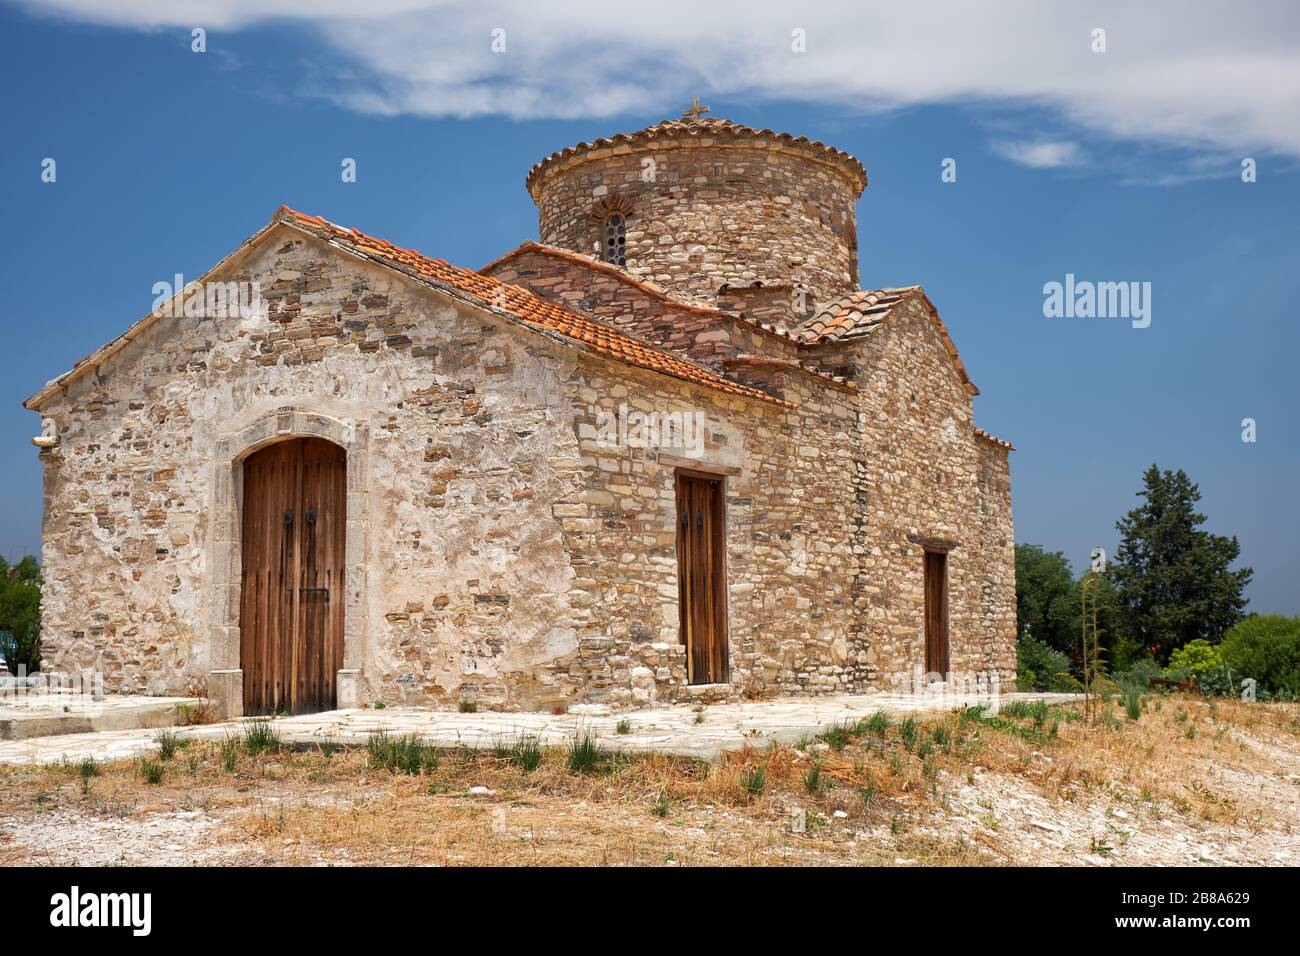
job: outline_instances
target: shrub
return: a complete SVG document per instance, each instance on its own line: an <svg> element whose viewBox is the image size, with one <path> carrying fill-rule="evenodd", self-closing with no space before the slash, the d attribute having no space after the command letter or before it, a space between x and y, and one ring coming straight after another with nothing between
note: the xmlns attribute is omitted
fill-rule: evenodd
<svg viewBox="0 0 1300 956"><path fill-rule="evenodd" d="M461 699L458 703L458 711L462 713L476 713L478 708L476 701L469 699Z"/></svg>
<svg viewBox="0 0 1300 956"><path fill-rule="evenodd" d="M1115 683L1126 693L1132 688L1144 693L1148 688L1151 679L1161 678L1165 676L1164 670L1152 658L1144 658L1135 662L1128 671L1118 672L1111 675Z"/></svg>
<svg viewBox="0 0 1300 956"><path fill-rule="evenodd" d="M161 784L164 774L164 765L160 762L147 757L141 757L139 764L139 769L142 777L146 783L153 785Z"/></svg>
<svg viewBox="0 0 1300 956"><path fill-rule="evenodd" d="M1225 637L1220 648L1223 661L1236 678L1253 678L1257 683L1257 689L1268 695L1294 699L1300 696L1300 617L1287 617L1279 615L1252 615L1232 628Z"/></svg>
<svg viewBox="0 0 1300 956"><path fill-rule="evenodd" d="M743 773L741 779L742 786L750 796L759 796L766 787L766 770L761 764L747 768Z"/></svg>
<svg viewBox="0 0 1300 956"><path fill-rule="evenodd" d="M1172 653L1167 671L1177 679L1195 678L1200 685L1202 676L1219 670L1224 665L1220 649L1203 639L1194 639Z"/></svg>
<svg viewBox="0 0 1300 956"><path fill-rule="evenodd" d="M1017 641L1017 686L1020 691L1068 691L1077 690L1078 684L1070 675L1070 659L1064 654L1027 634Z"/></svg>

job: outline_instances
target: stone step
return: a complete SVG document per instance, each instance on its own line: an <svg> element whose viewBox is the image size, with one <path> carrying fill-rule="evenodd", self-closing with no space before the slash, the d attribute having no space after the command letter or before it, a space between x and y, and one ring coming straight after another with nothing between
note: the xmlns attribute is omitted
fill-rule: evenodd
<svg viewBox="0 0 1300 956"><path fill-rule="evenodd" d="M194 698L108 695L98 702L85 695L32 692L0 695L0 740L14 741L47 736L170 727L179 724L182 716L181 706L197 708L207 703Z"/></svg>

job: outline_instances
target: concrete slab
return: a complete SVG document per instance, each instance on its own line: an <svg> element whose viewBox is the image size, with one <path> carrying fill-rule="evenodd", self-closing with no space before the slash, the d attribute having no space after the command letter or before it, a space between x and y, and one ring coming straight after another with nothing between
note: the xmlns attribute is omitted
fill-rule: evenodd
<svg viewBox="0 0 1300 956"><path fill-rule="evenodd" d="M814 698L795 698L717 705L699 709L686 705L665 706L639 711L612 713L601 707L580 707L567 714L481 712L472 714L413 708L390 708L382 710L342 710L274 719L274 723L283 741L298 744L330 742L345 745L363 745L371 734L382 731L392 735L415 734L428 743L444 747L486 748L521 735L535 735L544 746L563 746L581 731L594 734L603 749L626 752L654 752L712 760L724 751L793 743L818 734L839 723L861 719L881 709L897 718L906 714L944 712L970 704L987 704L989 699L954 695L897 695L881 694ZM132 758L155 749L156 731L123 730L0 742L0 764L76 762L86 757L101 761ZM196 739L218 739L241 730L243 721L177 728L176 734ZM1049 703L1071 703L1081 699L1077 694L1001 694L1000 705L1015 700L1043 700ZM617 733L619 721L627 721L629 733Z"/></svg>
<svg viewBox="0 0 1300 956"><path fill-rule="evenodd" d="M201 701L184 697L106 696L98 702L88 695L54 690L0 695L0 741L13 741L62 735L173 727L181 716L177 705L198 706Z"/></svg>

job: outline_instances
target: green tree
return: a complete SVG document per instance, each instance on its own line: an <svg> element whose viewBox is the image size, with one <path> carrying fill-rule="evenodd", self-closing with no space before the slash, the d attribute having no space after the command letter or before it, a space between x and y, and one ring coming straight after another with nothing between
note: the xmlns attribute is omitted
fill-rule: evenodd
<svg viewBox="0 0 1300 956"><path fill-rule="evenodd" d="M1257 680L1260 689L1271 695L1283 695L1291 699L1300 698L1300 617L1252 614L1230 630L1220 647L1223 661L1233 672L1234 678L1248 677Z"/></svg>
<svg viewBox="0 0 1300 956"><path fill-rule="evenodd" d="M1162 472L1154 463L1144 474L1143 502L1116 524L1122 536L1113 571L1125 633L1145 646L1163 664L1173 650L1199 637L1216 644L1228 629L1242 619L1246 601L1243 592L1252 575L1251 568L1229 569L1241 552L1236 539L1211 534L1200 527L1207 518L1195 509L1201 493L1182 470Z"/></svg>
<svg viewBox="0 0 1300 956"><path fill-rule="evenodd" d="M12 567L0 557L0 657L4 658L7 669L16 674L19 665L24 665L29 673L38 670L40 665L40 613L41 581L40 568L35 558L28 556Z"/></svg>
<svg viewBox="0 0 1300 956"><path fill-rule="evenodd" d="M1061 552L1046 552L1041 546L1030 544L1016 544L1015 549L1017 620L1017 636L1022 639L1028 634L1051 649L1077 659L1079 638L1077 590L1069 562Z"/></svg>

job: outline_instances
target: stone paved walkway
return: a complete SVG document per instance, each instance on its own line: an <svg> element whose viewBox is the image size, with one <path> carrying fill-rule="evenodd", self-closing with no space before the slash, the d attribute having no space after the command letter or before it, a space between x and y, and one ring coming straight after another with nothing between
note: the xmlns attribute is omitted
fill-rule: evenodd
<svg viewBox="0 0 1300 956"><path fill-rule="evenodd" d="M946 711L972 703L986 704L988 699L950 695L905 696L882 694L804 698L713 705L699 710L685 704L612 714L600 706L577 706L565 715L492 712L464 713L415 708L355 709L279 718L274 721L282 739L295 744L328 742L362 746L371 734L383 730L392 735L415 734L435 746L484 748L520 735L535 735L543 745L564 745L582 729L596 735L602 748L630 752L655 752L708 759L745 745L791 744L845 721L855 721L880 709L894 715ZM0 764L54 763L92 758L101 762L144 755L155 746L156 729L62 735L0 742ZM176 729L178 735L199 739L219 739L242 728L242 720ZM1054 704L1074 701L1076 694L1006 694L999 701L1042 699ZM617 724L626 720L631 732L618 735Z"/></svg>

